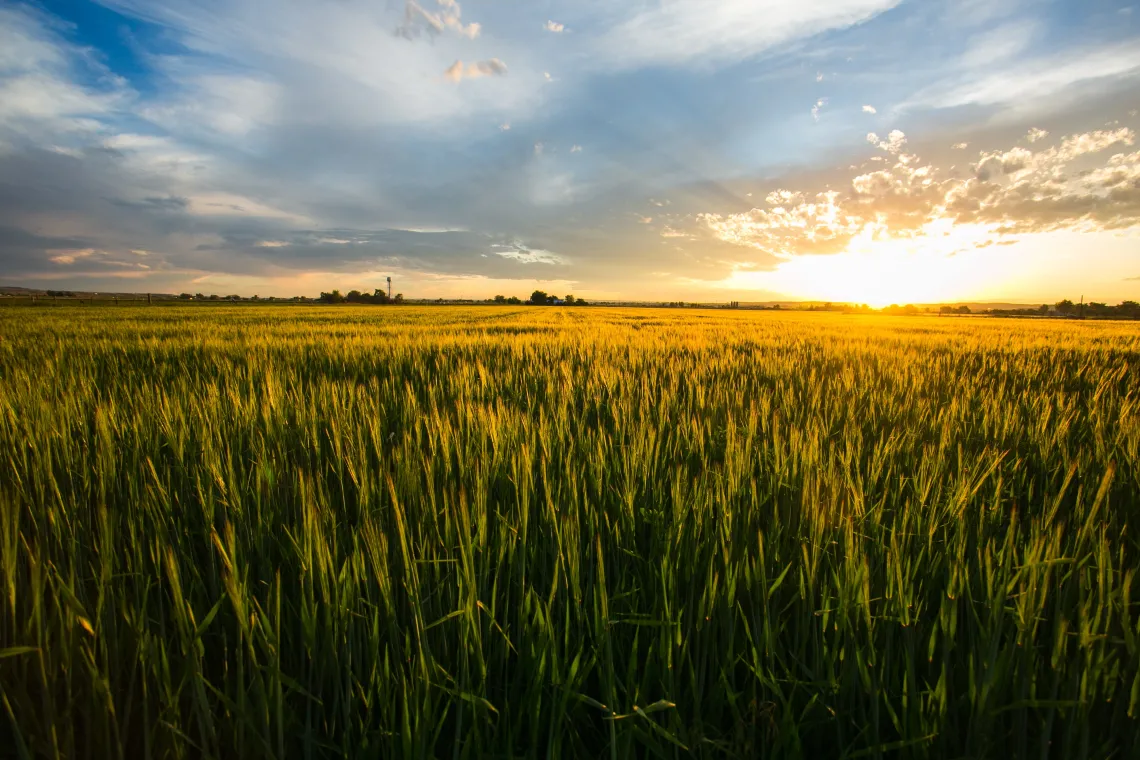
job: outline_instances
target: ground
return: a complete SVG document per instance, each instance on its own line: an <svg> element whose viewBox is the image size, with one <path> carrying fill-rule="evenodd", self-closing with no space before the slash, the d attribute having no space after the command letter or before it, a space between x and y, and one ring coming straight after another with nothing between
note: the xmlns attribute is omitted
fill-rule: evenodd
<svg viewBox="0 0 1140 760"><path fill-rule="evenodd" d="M595 308L179 305L13 307L0 309L0 688L5 714L0 741L18 756L183 757L652 757L1130 757L1140 750L1140 598L1135 590L1140 512L1140 324Z"/></svg>

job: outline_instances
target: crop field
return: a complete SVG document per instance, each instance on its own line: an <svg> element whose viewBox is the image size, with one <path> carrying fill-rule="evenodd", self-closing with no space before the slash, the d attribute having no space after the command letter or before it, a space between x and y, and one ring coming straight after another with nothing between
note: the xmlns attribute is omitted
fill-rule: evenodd
<svg viewBox="0 0 1140 760"><path fill-rule="evenodd" d="M59 758L580 758L1132 758L1140 752L1140 326L1124 323L585 308L165 306L0 308L0 757Z"/></svg>

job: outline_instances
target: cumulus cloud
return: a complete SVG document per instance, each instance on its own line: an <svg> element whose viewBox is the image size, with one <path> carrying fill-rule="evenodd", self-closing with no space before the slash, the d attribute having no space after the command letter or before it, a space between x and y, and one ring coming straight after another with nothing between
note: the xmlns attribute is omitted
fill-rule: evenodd
<svg viewBox="0 0 1140 760"><path fill-rule="evenodd" d="M454 82L458 82L465 78L470 79L488 76L501 76L507 74L507 67L502 61L496 58L474 62L466 65L460 60L456 60L444 73L445 77Z"/></svg>
<svg viewBox="0 0 1140 760"><path fill-rule="evenodd" d="M1005 236L1059 230L1114 230L1140 226L1140 151L1103 154L1136 143L1132 130L1123 128L1111 131L1099 130L1066 136L1056 144L1036 151L1021 147L980 153L968 178L955 177L903 150L906 140L901 131L884 140L870 134L867 141L895 155L894 165L853 176L847 189L809 192L780 189L766 195L766 206L735 214L702 214L699 221L722 241L760 249L777 256L838 253L856 239L917 238L954 225L969 224L986 230L995 244L1002 244Z"/></svg>
<svg viewBox="0 0 1140 760"><path fill-rule="evenodd" d="M871 105L863 105L861 110L865 113L873 115L877 113L877 109Z"/></svg>
<svg viewBox="0 0 1140 760"><path fill-rule="evenodd" d="M407 0L405 7L405 15L403 23L395 30L398 35L410 39L414 38L424 33L434 36L442 34L446 30L451 30L462 36L473 39L479 36L482 26L477 23L463 24L461 20L461 6L454 0L436 0L440 10L429 11L414 0Z"/></svg>
<svg viewBox="0 0 1140 760"><path fill-rule="evenodd" d="M906 137L904 133L899 130L892 130L886 139L880 139L876 133L868 133L867 138L868 142L883 150L893 154L897 154L901 152L906 143Z"/></svg>
<svg viewBox="0 0 1140 760"><path fill-rule="evenodd" d="M1028 131L1027 138L1029 142L1033 143L1048 137L1049 132L1043 129L1037 128L1033 128Z"/></svg>
<svg viewBox="0 0 1140 760"><path fill-rule="evenodd" d="M548 20L544 26L545 30L555 33L562 33L565 29L564 24L550 20Z"/></svg>
<svg viewBox="0 0 1140 760"><path fill-rule="evenodd" d="M964 150L969 147L969 143L965 142L960 142L954 144L951 146L953 150Z"/></svg>

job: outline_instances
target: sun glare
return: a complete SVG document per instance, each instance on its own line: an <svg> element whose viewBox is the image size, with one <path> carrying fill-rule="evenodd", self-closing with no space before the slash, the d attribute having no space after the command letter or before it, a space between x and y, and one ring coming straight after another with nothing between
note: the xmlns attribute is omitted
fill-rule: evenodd
<svg viewBox="0 0 1140 760"><path fill-rule="evenodd" d="M866 304L878 308L892 304L919 304L955 301L974 297L982 283L993 278L993 270L986 271L981 258L989 236L984 228L964 225L950 226L935 222L928 226L923 235L912 239L875 239L869 235L857 237L844 252L833 255L799 256L781 263L776 270L768 272L737 270L725 284L733 288L759 288L793 294L802 299Z"/></svg>

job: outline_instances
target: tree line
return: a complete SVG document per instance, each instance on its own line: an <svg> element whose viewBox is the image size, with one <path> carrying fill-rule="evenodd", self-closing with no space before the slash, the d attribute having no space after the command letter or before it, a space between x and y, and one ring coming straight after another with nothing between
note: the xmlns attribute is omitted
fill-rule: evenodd
<svg viewBox="0 0 1140 760"><path fill-rule="evenodd" d="M346 296L336 289L330 292L321 292L318 302L331 304L344 303L383 304L404 304L404 297L402 292L390 297L383 289L376 288L371 295L357 290L351 290Z"/></svg>
<svg viewBox="0 0 1140 760"><path fill-rule="evenodd" d="M585 300L570 294L566 295L562 298L541 290L535 290L526 302L514 296L508 297L501 295L494 296L493 302L497 304L520 305L524 304L537 305L560 305L583 306L589 305Z"/></svg>

